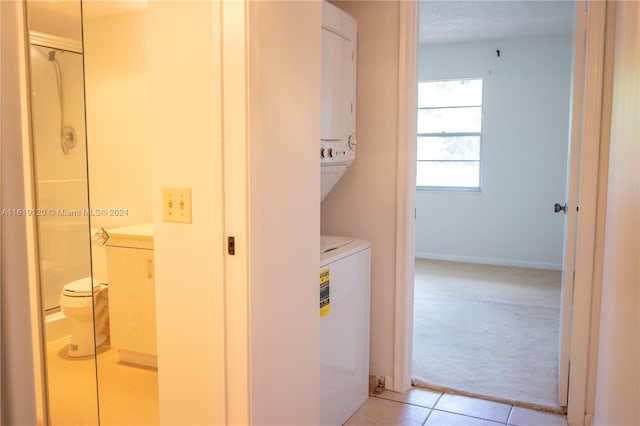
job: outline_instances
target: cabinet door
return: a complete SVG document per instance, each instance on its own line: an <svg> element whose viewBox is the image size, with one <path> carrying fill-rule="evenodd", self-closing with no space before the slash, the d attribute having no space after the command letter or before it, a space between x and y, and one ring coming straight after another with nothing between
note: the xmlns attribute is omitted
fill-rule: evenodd
<svg viewBox="0 0 640 426"><path fill-rule="evenodd" d="M116 247L108 247L107 251L109 296L109 305L111 340L111 346L117 348L145 354L156 355L156 322L155 291L153 261L153 250Z"/></svg>

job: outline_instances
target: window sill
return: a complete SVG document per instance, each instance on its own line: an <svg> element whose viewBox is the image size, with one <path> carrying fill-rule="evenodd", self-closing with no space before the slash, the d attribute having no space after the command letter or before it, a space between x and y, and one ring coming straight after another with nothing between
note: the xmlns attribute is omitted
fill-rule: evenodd
<svg viewBox="0 0 640 426"><path fill-rule="evenodd" d="M482 193L482 187L440 187L420 186L416 186L416 191L421 192L439 192L439 193L443 192L460 193Z"/></svg>

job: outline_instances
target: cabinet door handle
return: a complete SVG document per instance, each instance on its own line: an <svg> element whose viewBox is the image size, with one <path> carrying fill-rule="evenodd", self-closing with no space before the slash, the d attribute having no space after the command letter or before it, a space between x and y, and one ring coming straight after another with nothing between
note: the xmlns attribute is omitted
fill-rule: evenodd
<svg viewBox="0 0 640 426"><path fill-rule="evenodd" d="M147 259L147 278L150 279L153 277L153 260L151 259Z"/></svg>

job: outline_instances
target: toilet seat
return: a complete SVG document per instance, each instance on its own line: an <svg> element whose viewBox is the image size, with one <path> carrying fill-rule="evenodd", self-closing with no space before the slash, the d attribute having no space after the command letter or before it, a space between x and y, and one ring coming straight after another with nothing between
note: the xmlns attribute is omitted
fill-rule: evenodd
<svg viewBox="0 0 640 426"><path fill-rule="evenodd" d="M70 282L64 285L63 291L62 295L70 297L90 297L98 291L99 291L101 287L101 283L92 279L91 277L86 277L84 278ZM92 290L88 290L93 285Z"/></svg>

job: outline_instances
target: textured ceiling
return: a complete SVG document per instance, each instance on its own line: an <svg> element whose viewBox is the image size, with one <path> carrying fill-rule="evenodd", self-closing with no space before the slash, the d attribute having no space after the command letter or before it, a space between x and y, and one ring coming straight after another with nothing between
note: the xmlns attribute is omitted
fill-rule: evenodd
<svg viewBox="0 0 640 426"><path fill-rule="evenodd" d="M419 35L421 44L442 43L517 37L547 34L570 34L573 27L575 1L569 0L546 1L542 0L504 0L500 1L486 0L420 0L419 9Z"/></svg>

